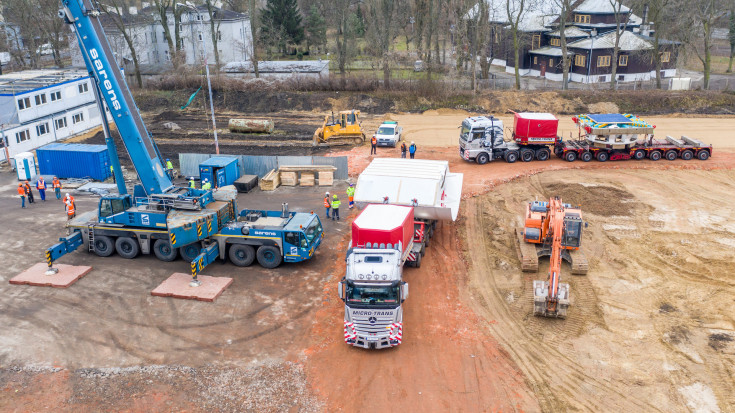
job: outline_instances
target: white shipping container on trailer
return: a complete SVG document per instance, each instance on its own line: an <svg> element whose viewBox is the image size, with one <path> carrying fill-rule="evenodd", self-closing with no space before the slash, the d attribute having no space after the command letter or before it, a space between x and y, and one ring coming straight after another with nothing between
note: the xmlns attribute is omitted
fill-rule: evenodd
<svg viewBox="0 0 735 413"><path fill-rule="evenodd" d="M380 158L372 161L360 175L357 182L355 193L355 201L362 203L382 203L387 196L389 204L399 205L414 206L415 218L429 220L456 220L458 214L461 197L463 174L459 173L450 173L447 161L392 158Z"/></svg>

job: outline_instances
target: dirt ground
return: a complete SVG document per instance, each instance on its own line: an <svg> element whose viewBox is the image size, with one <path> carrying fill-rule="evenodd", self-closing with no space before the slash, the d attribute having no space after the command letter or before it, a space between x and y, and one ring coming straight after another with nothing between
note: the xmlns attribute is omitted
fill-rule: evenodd
<svg viewBox="0 0 735 413"><path fill-rule="evenodd" d="M567 162L554 158L546 162L473 164L459 158L456 142L463 112L440 110L419 115L369 115L363 124L371 133L383 119L398 119L408 139L417 141L419 158L449 160L451 171L464 173L463 201L458 222L441 224L421 266L404 270L412 291L405 308L404 344L391 350L368 352L345 346L342 334L343 303L336 298L336 282L342 277L351 212L341 222L325 221L326 241L313 260L268 271L256 266L243 269L227 264L213 264L205 274L235 277L235 281L214 304L149 296L152 289L172 273L186 270L183 260L165 264L149 256L128 261L116 256L103 259L80 251L62 258L61 263L93 266L94 270L67 290L11 285L6 280L42 259L42 251L63 234L64 212L55 199L22 211L15 196L15 177L6 169L0 171L0 201L6 224L0 228L0 324L0 411L338 411L606 411L716 412L735 411L731 389L735 383L735 333L733 253L735 245L735 208L729 203L734 188L735 147L728 131L735 127L734 118L648 118L665 134L694 136L717 144L709 161ZM586 276L562 276L571 283L572 303L567 320L550 320L531 317L530 282L545 277L543 259L538 274L521 273L512 238L524 201L553 195L583 206L584 219L590 223L583 240L591 270ZM249 153L251 147L274 154L309 154L310 135L322 114L294 112L282 116L282 134L290 144L269 147L262 139L244 144L234 139L223 153ZM282 188L272 193L239 194L240 207L271 208L287 201L293 210L321 212L323 188ZM205 121L178 117L183 129L195 130L193 143L176 142L156 125L158 113L145 116L167 157L179 150L207 152ZM352 180L370 162L369 147L316 148L322 153L348 156ZM97 198L79 196L79 210L95 208ZM378 149L378 156L399 157L397 149ZM344 192L344 183L330 191Z"/></svg>

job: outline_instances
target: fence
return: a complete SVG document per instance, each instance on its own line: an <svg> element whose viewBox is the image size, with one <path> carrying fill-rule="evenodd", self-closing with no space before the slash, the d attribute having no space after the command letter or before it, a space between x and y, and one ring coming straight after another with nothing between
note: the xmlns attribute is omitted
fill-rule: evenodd
<svg viewBox="0 0 735 413"><path fill-rule="evenodd" d="M239 158L240 175L255 175L262 177L271 170L286 165L331 165L337 168L334 175L335 179L348 179L348 162L347 157L301 156L263 156L241 155L218 155L221 156L230 156ZM183 153L185 154L179 154L180 173L185 176L199 176L199 165L206 160L217 155L211 154Z"/></svg>

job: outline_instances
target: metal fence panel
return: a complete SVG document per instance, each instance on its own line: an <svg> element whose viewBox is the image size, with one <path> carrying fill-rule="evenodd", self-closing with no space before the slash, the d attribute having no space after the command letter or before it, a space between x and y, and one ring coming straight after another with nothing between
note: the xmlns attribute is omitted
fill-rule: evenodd
<svg viewBox="0 0 735 413"><path fill-rule="evenodd" d="M266 175L269 171L278 167L277 156L262 156L242 155L241 158L242 174L255 175L262 177Z"/></svg>
<svg viewBox="0 0 735 413"><path fill-rule="evenodd" d="M278 166L286 166L307 165L312 165L312 156L278 156Z"/></svg>
<svg viewBox="0 0 735 413"><path fill-rule="evenodd" d="M179 166L180 174L187 177L191 176L198 177L199 175L199 166L201 163L214 156L210 154L186 153L179 154Z"/></svg>
<svg viewBox="0 0 735 413"><path fill-rule="evenodd" d="M312 163L314 165L331 165L337 168L333 178L343 180L348 178L348 159L346 156L334 157L314 156Z"/></svg>

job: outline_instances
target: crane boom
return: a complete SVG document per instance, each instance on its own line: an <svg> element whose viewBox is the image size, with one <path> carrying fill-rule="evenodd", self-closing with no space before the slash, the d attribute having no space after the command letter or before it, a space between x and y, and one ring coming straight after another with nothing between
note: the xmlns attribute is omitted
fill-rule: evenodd
<svg viewBox="0 0 735 413"><path fill-rule="evenodd" d="M62 0L63 9L59 12L73 28L78 40L82 54L98 85L100 94L105 100L122 140L140 179L143 188L147 195L162 194L173 188L173 184L164 170L157 147L147 130L122 73L118 70L112 51L105 35L99 18L100 12L95 8L90 0Z"/></svg>

